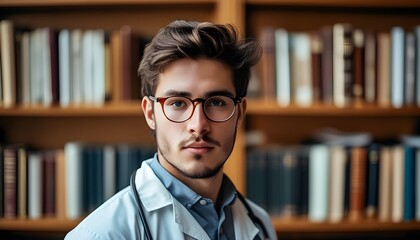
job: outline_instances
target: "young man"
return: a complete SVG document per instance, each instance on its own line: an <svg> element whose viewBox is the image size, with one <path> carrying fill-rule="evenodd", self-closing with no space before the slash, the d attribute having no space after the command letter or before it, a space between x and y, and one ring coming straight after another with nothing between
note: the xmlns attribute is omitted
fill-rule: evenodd
<svg viewBox="0 0 420 240"><path fill-rule="evenodd" d="M223 165L230 155L234 146L237 128L244 118L246 103L245 97L250 76L250 67L257 63L261 56L261 47L253 41L246 43L237 39L237 33L231 25L218 25L210 23L175 21L161 30L146 48L138 71L142 81L142 107L146 121L154 135L157 147L157 153L154 158L145 161L132 177L132 184L112 197L92 213L67 235L67 239L275 239L276 236L268 215L264 210L248 200L244 199L236 190L233 184L223 173Z"/></svg>

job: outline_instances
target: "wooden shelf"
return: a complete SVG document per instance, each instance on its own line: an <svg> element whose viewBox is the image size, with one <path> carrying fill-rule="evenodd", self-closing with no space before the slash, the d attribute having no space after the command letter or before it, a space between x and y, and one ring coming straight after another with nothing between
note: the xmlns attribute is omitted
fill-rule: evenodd
<svg viewBox="0 0 420 240"><path fill-rule="evenodd" d="M398 109L390 107L381 107L374 105L363 105L351 106L343 108L339 108L329 105L315 105L308 107L291 106L289 107L282 107L273 101L255 100L248 101L247 110L248 115L265 115L288 116L293 116L312 117L321 116L344 117L354 116L367 117L415 117L420 116L420 108L416 107L405 107Z"/></svg>
<svg viewBox="0 0 420 240"><path fill-rule="evenodd" d="M0 116L15 117L76 117L80 116L87 117L100 117L113 116L117 117L128 116L142 116L141 101L140 101L126 102L119 104L107 104L103 106L73 106L64 108L57 106L50 107L36 106L18 106L10 108L0 108Z"/></svg>
<svg viewBox="0 0 420 240"><path fill-rule="evenodd" d="M192 4L196 5L203 4L213 4L219 1L217 0L120 0L61 0L39 0L35 1L31 0L18 0L20 1L13 0L2 0L0 3L0 7L3 6L24 7L47 6L77 6L98 5L102 6L117 5L131 5L166 4L182 5L183 4Z"/></svg>
<svg viewBox="0 0 420 240"><path fill-rule="evenodd" d="M401 231L420 231L420 222L413 221L411 222L403 222L399 223L389 222L379 222L376 220L367 220L351 222L349 221L345 221L337 223L318 223L310 222L305 219L290 219L272 218L272 222L274 226L278 233L294 233L292 232L301 233L312 233L335 232L378 232Z"/></svg>
<svg viewBox="0 0 420 240"><path fill-rule="evenodd" d="M46 219L34 220L16 220L0 219L0 230L21 231L52 231L50 230L59 231L68 231L74 228L81 220L71 220L51 218L44 218Z"/></svg>
<svg viewBox="0 0 420 240"><path fill-rule="evenodd" d="M337 7L382 7L380 8L387 7L397 7L401 8L412 7L420 7L420 1L416 0L402 0L398 1L392 0L372 0L370 1L362 0L305 0L246 0L247 4L252 5L257 5L261 6L268 5L298 6L314 6Z"/></svg>

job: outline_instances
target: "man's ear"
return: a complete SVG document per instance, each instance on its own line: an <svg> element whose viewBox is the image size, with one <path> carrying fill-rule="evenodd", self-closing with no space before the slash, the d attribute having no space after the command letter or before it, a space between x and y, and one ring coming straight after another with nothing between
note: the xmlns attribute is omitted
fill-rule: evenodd
<svg viewBox="0 0 420 240"><path fill-rule="evenodd" d="M149 127L153 130L155 130L155 122L153 110L153 106L154 102L151 100L146 96L142 98L142 108L144 115L146 121Z"/></svg>
<svg viewBox="0 0 420 240"><path fill-rule="evenodd" d="M237 127L239 127L244 119L246 110L247 104L246 98L243 98L241 102L241 103L238 104L238 114Z"/></svg>

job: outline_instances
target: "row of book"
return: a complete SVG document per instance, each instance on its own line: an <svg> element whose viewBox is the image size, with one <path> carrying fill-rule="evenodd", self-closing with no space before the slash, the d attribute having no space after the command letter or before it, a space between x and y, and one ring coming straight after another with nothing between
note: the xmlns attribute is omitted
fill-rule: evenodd
<svg viewBox="0 0 420 240"><path fill-rule="evenodd" d="M263 98L276 100L280 106L298 105L306 107L317 103L321 103L344 107L356 104L375 104L382 107L389 107L400 108L407 105L420 106L420 25L414 29L405 29L396 26L388 31L376 31L368 29L364 29L344 23L338 23L312 31L302 32L293 32L283 28L266 27L260 30L259 40L264 51L254 82L250 84L250 92Z"/></svg>
<svg viewBox="0 0 420 240"><path fill-rule="evenodd" d="M370 219L387 222L420 221L420 145L383 145L374 143L364 147L321 144L250 149L247 154L247 196L265 208L271 215L286 218L305 217L314 222L329 222L334 223L346 220L355 221Z"/></svg>
<svg viewBox="0 0 420 240"><path fill-rule="evenodd" d="M37 219L45 217L54 217L66 219L77 219L92 211L115 193L129 185L129 177L133 171L140 167L142 161L153 157L155 151L149 146L125 144L111 145L99 145L76 142L68 142L63 149L53 150L33 150L22 145L7 145L1 146L0 163L1 168L0 175L0 217L11 219Z"/></svg>
<svg viewBox="0 0 420 240"><path fill-rule="evenodd" d="M9 107L19 104L27 106L36 105L45 106L58 105L62 107L85 105L101 106L107 101L120 101L139 97L140 93L137 75L137 68L141 58L143 47L146 41L141 35L133 32L130 26L123 26L119 29L110 31L102 29L56 29L49 27L31 29L23 26L15 26L12 20L1 20L0 25L1 46L0 51L1 58L0 71L0 106Z"/></svg>

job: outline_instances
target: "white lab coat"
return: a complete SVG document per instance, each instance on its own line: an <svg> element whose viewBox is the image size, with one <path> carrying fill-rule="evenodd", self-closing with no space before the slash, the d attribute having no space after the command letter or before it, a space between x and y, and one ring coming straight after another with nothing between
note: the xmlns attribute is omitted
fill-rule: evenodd
<svg viewBox="0 0 420 240"><path fill-rule="evenodd" d="M136 181L137 189L144 206L144 210L151 234L154 239L210 239L204 230L186 208L176 200L164 186L154 173L149 165L152 159L146 161L142 164L141 168L137 170ZM134 197L129 186L112 197L99 207L82 221L77 227L67 234L65 240L75 239L79 240L86 239L144 239L143 227L141 223ZM247 215L247 211L241 201L237 200L232 207L232 212L236 239L254 239L258 233L263 240L262 234L256 226ZM261 208L250 201L248 201L255 215L262 220L269 234L270 239L276 239L276 235L269 218L268 214Z"/></svg>

